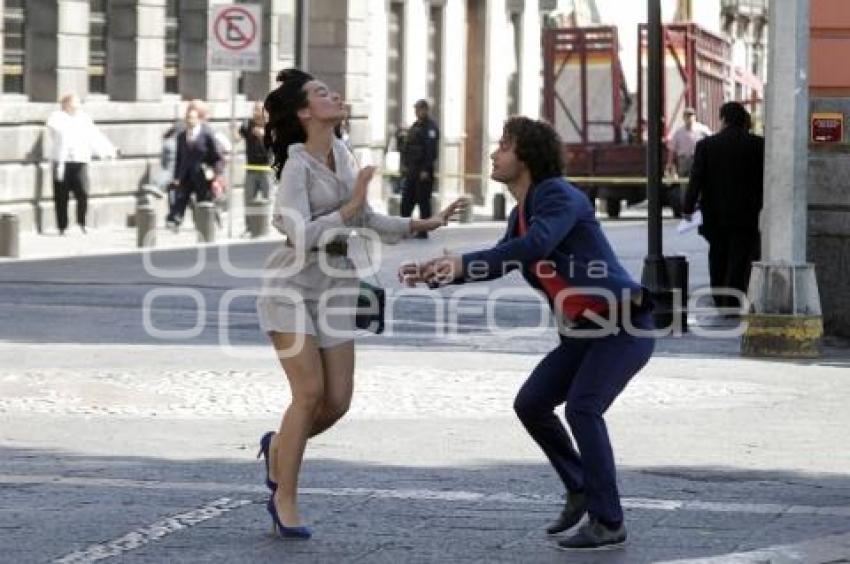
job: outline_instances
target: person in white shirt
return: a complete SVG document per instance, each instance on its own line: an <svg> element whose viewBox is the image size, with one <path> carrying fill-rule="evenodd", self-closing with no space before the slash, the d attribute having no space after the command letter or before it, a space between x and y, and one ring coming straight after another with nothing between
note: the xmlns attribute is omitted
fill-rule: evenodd
<svg viewBox="0 0 850 564"><path fill-rule="evenodd" d="M51 153L56 221L60 235L64 233L68 225L68 209L69 194L73 192L77 205L77 222L84 234L86 230L86 219L89 181L88 174L88 164L94 156L111 159L116 157L117 150L104 134L99 131L90 117L79 109L80 101L76 94L67 94L60 99L61 109L52 113L46 122L52 141L52 149Z"/></svg>
<svg viewBox="0 0 850 564"><path fill-rule="evenodd" d="M695 120L695 110L689 107L684 110L684 124L668 137L667 170L671 173L676 172L679 177L688 177L692 166L696 143L702 139L712 134L711 128Z"/></svg>

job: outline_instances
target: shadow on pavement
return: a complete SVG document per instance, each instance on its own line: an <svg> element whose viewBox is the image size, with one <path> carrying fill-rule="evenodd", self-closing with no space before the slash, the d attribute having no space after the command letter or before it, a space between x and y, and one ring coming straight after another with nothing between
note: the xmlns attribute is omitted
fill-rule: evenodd
<svg viewBox="0 0 850 564"><path fill-rule="evenodd" d="M269 535L261 463L247 460L177 460L150 458L84 456L54 451L2 448L0 483L0 545L5 562L49 561L98 545L94 553L119 556L122 562L266 562L285 558L287 562L630 562L651 562L679 558L716 555L783 545L850 531L850 476L706 467L622 468L620 479L630 537L629 547L622 551L568 556L554 549L554 540L542 534L542 526L559 511L561 493L547 464L491 464L461 467L384 466L327 459L307 459L301 483L301 508L317 534L311 542L281 542Z"/></svg>

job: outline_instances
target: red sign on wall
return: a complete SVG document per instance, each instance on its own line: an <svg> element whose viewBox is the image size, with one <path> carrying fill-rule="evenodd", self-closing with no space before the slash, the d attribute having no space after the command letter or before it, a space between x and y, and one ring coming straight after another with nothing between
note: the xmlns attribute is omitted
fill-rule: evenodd
<svg viewBox="0 0 850 564"><path fill-rule="evenodd" d="M811 141L814 143L839 143L843 141L843 133L844 115L841 113L813 113L811 116Z"/></svg>

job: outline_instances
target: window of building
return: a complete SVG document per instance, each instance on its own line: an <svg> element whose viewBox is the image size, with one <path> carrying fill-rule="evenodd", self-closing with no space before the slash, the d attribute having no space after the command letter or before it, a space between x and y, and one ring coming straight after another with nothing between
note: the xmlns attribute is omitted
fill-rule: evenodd
<svg viewBox="0 0 850 564"><path fill-rule="evenodd" d="M89 0L89 62L88 69L90 93L106 93L106 66L108 37L107 36L107 0Z"/></svg>
<svg viewBox="0 0 850 564"><path fill-rule="evenodd" d="M164 92L172 94L179 94L179 35L178 26L180 6L180 0L167 0L166 5L165 30L165 46L164 77L165 81Z"/></svg>
<svg viewBox="0 0 850 564"><path fill-rule="evenodd" d="M400 2L392 2L388 13L387 72L387 84L386 127L387 141L391 142L399 128L402 127L403 71L403 56L404 34L403 26L404 18L404 5Z"/></svg>
<svg viewBox="0 0 850 564"><path fill-rule="evenodd" d="M427 97L432 105L431 114L438 123L442 123L441 116L441 81L443 61L442 56L443 6L432 5L429 12L427 68Z"/></svg>
<svg viewBox="0 0 850 564"><path fill-rule="evenodd" d="M6 0L3 15L4 21L3 44L3 79L2 92L24 94L25 31L25 0Z"/></svg>

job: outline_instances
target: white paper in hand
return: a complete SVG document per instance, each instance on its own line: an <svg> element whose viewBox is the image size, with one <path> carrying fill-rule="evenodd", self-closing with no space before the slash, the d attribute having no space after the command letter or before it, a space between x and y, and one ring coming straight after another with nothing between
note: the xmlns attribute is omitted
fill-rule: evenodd
<svg viewBox="0 0 850 564"><path fill-rule="evenodd" d="M702 225L702 214L700 210L696 210L689 221L683 218L677 226L677 233L682 234L686 233L695 229Z"/></svg>

